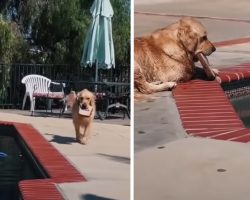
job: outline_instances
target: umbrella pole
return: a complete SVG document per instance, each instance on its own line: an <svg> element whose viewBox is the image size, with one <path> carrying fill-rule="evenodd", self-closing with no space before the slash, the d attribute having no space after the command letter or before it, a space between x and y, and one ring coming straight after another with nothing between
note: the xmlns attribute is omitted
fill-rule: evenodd
<svg viewBox="0 0 250 200"><path fill-rule="evenodd" d="M96 62L95 76L95 83L96 81L95 88L95 92L97 92L97 88L98 76L98 62Z"/></svg>

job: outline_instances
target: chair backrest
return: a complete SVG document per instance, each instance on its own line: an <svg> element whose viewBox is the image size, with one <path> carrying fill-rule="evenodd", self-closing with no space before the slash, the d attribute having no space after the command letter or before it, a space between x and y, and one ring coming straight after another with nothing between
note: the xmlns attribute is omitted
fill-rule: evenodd
<svg viewBox="0 0 250 200"><path fill-rule="evenodd" d="M49 87L51 83L51 80L43 76L34 74L32 74L24 77L23 78L21 81L26 87L26 94L27 92L31 95L34 93L32 92L41 93L48 93L49 91Z"/></svg>

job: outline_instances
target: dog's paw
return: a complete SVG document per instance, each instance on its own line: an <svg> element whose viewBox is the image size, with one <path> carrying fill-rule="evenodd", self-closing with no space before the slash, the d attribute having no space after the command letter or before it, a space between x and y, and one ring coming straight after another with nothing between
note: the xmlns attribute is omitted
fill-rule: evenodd
<svg viewBox="0 0 250 200"><path fill-rule="evenodd" d="M215 76L218 76L219 74L219 70L215 68L211 68L211 69Z"/></svg>
<svg viewBox="0 0 250 200"><path fill-rule="evenodd" d="M177 86L177 83L175 82L167 82L170 89L172 89Z"/></svg>
<svg viewBox="0 0 250 200"><path fill-rule="evenodd" d="M172 90L175 86L176 88L177 83L175 82L164 82L160 85L163 89L164 90Z"/></svg>
<svg viewBox="0 0 250 200"><path fill-rule="evenodd" d="M88 138L84 137L80 139L79 142L81 144L86 145L87 143L87 139Z"/></svg>

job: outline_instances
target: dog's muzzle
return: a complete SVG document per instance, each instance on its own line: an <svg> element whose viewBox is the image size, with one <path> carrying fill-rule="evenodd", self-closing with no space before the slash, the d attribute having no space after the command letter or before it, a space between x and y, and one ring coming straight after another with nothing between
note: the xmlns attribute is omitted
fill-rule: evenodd
<svg viewBox="0 0 250 200"><path fill-rule="evenodd" d="M207 56L211 55L215 50L216 52L216 49L212 44L211 48L207 48L206 50L200 52L196 52L196 53L193 58L194 63L195 62L199 61L199 59L197 55L200 53L205 54L203 55Z"/></svg>
<svg viewBox="0 0 250 200"><path fill-rule="evenodd" d="M80 103L79 101L79 107L82 109L86 109L87 108L87 104L85 103Z"/></svg>
<svg viewBox="0 0 250 200"><path fill-rule="evenodd" d="M216 49L213 45L212 47L207 49L203 52L202 52L205 56L209 56L210 55L215 51L216 51Z"/></svg>

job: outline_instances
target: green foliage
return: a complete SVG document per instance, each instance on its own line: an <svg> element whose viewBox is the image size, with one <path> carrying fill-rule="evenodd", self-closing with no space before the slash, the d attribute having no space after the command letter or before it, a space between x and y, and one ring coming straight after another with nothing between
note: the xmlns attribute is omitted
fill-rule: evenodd
<svg viewBox="0 0 250 200"><path fill-rule="evenodd" d="M47 53L47 57L46 62L60 64L60 63L77 64L80 62L81 51L82 45L82 40L83 36L87 29L87 24L90 20L86 20L83 14L82 10L79 9L80 5L79 0L63 0L58 3L58 1L53 0L48 2L43 8L40 15L35 21L32 28L32 38L34 41L34 43Z"/></svg>
<svg viewBox="0 0 250 200"><path fill-rule="evenodd" d="M0 18L0 63L10 63L12 59L13 54L12 51L15 42L15 38L12 32L11 25L10 23L7 23ZM6 97L7 93L6 94L8 82L7 80L10 80L8 79L10 68L8 67L2 71L3 70L1 67L0 76L3 80L0 92L0 101ZM5 79L6 75L8 77Z"/></svg>
<svg viewBox="0 0 250 200"><path fill-rule="evenodd" d="M16 24L17 31L11 32L11 28L2 30L4 37L0 39L6 42L5 46L2 46L3 52L8 52L5 56L4 60L0 57L0 62L8 62L13 61L18 62L62 64L70 64L74 66L79 66L85 37L90 24L92 20L92 17L89 10L94 0L24 0L0 0L0 12L4 14L4 18ZM114 10L114 15L112 20L113 26L113 37L115 49L116 61L117 65L122 64L129 64L130 32L130 0L110 0ZM9 52L5 49L11 49L12 47L13 52ZM32 50L31 54L27 49Z"/></svg>
<svg viewBox="0 0 250 200"><path fill-rule="evenodd" d="M121 64L125 64L129 65L130 61L130 6L129 1L119 0L111 0L111 2L113 6L114 11L114 15L112 20L113 32L113 36L115 52L116 60L117 65Z"/></svg>
<svg viewBox="0 0 250 200"><path fill-rule="evenodd" d="M8 24L1 20L0 23L0 61L7 60L9 60L5 57L7 57L6 53L6 49L8 52L11 48L12 44L12 35L10 26Z"/></svg>
<svg viewBox="0 0 250 200"><path fill-rule="evenodd" d="M8 23L2 20L0 20L0 62L3 63L8 63L12 62L14 53L13 49L15 49L15 45L17 42L17 38L12 29L12 27L11 23Z"/></svg>

